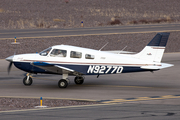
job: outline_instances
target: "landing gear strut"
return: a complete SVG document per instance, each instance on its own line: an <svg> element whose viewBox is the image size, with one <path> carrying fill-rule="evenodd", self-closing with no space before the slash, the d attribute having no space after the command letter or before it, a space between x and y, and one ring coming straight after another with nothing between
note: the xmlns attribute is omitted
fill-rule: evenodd
<svg viewBox="0 0 180 120"><path fill-rule="evenodd" d="M27 86L30 86L33 82L33 81L30 74L26 74L28 75L23 79L23 84Z"/></svg>

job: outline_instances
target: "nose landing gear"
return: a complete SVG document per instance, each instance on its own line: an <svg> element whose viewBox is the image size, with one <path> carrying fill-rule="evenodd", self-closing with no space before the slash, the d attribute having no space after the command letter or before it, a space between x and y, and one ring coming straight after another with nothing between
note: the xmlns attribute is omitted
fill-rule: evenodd
<svg viewBox="0 0 180 120"><path fill-rule="evenodd" d="M24 77L23 82L24 85L29 86L33 83L33 81L31 76L32 75L28 73L26 77Z"/></svg>

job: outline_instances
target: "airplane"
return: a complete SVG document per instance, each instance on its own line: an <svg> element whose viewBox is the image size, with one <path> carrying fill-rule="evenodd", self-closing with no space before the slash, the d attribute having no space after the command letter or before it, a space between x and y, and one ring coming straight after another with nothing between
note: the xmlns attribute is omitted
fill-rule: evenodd
<svg viewBox="0 0 180 120"><path fill-rule="evenodd" d="M138 53L134 54L122 54L122 51L110 52L112 51L104 51L85 48L75 46L65 45L56 45L48 48L39 53L14 55L5 59L11 63L9 63L8 72L9 74L12 64L19 69L24 71L28 73L23 80L24 85L29 86L33 83L32 74L57 74L62 75L62 79L59 80L58 84L59 88L65 88L68 86L69 82L68 76L71 75L75 76L74 81L77 84L83 84L84 80L84 75L97 75L98 78L100 75L117 74L135 72L140 72L149 71L151 72L166 68L173 66L173 64L161 63L161 60L163 56L164 52L170 33L165 32L163 33L157 33L153 39L145 46L143 50Z"/></svg>

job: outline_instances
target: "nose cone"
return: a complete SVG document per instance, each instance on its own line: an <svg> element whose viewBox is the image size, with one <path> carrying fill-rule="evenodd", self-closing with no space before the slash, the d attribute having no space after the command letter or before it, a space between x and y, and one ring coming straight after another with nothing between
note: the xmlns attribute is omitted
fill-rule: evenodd
<svg viewBox="0 0 180 120"><path fill-rule="evenodd" d="M6 60L12 62L13 61L13 57L15 56L11 56L7 58L6 59Z"/></svg>

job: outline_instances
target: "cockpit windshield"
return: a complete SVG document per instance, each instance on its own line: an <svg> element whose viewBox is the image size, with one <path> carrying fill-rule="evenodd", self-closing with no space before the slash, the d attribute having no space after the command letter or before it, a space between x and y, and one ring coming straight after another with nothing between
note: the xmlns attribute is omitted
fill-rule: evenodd
<svg viewBox="0 0 180 120"><path fill-rule="evenodd" d="M39 53L41 56L47 56L49 52L50 52L52 48L48 48Z"/></svg>

